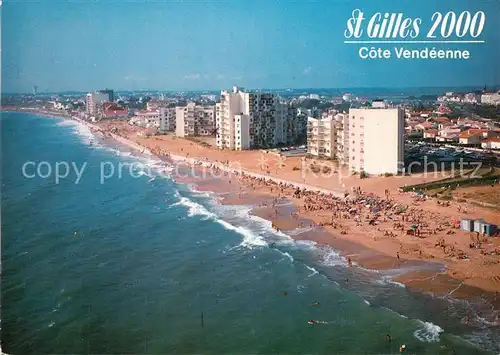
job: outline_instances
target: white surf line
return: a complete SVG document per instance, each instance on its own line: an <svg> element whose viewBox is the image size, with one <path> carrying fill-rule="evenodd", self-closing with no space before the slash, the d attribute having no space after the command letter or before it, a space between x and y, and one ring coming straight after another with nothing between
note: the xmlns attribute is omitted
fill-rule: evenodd
<svg viewBox="0 0 500 355"><path fill-rule="evenodd" d="M295 188L318 192L326 194L330 194L340 198L344 198L344 193L339 191L331 190L292 181L282 179L271 176L242 169L237 169L229 167L221 163L209 161L202 159L182 156L169 153L169 158L176 161L181 161L195 165L211 168L216 167L223 171L230 173L240 174L242 173L250 177L272 181L278 184L288 184ZM119 142L132 148L140 151L145 152L149 155L154 156L154 154L147 148L126 138L107 131L98 126L81 119L75 116L71 116L70 118L87 126L97 131L105 133Z"/></svg>
<svg viewBox="0 0 500 355"><path fill-rule="evenodd" d="M464 281L462 281L457 287L448 293L448 296L450 296L461 287L464 283Z"/></svg>

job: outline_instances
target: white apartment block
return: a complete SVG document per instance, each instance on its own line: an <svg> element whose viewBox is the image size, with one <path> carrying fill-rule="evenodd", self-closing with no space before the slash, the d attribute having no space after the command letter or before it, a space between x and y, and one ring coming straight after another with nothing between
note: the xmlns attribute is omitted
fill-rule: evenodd
<svg viewBox="0 0 500 355"><path fill-rule="evenodd" d="M153 127L158 128L160 132L172 131L175 130L176 112L176 108L157 107L157 109L147 110L142 110L136 111L134 116L131 118L130 123L136 125L143 127Z"/></svg>
<svg viewBox="0 0 500 355"><path fill-rule="evenodd" d="M215 106L207 106L197 105L193 102L189 102L185 107L176 107L176 125L175 132L178 137L195 136L208 136L214 134L215 122Z"/></svg>
<svg viewBox="0 0 500 355"><path fill-rule="evenodd" d="M481 96L480 94L472 93L467 93L466 95L465 93L463 100L461 100L465 103L469 103L473 104L480 103L481 101Z"/></svg>
<svg viewBox="0 0 500 355"><path fill-rule="evenodd" d="M350 171L359 172L363 171L369 174L377 175L387 173L397 174L403 170L404 156L404 136L405 114L404 110L400 108L364 108L360 109L350 109L348 116L348 131L344 131L344 138L348 138L348 147L349 151L346 163L349 167Z"/></svg>
<svg viewBox="0 0 500 355"><path fill-rule="evenodd" d="M315 156L332 158L336 156L337 148L337 131L335 118L331 115L329 115L321 119L310 117L308 118L307 127L307 149L308 153Z"/></svg>
<svg viewBox="0 0 500 355"><path fill-rule="evenodd" d="M88 93L86 97L86 113L92 116L93 116L97 115L98 111L98 107L104 102L109 101L110 97L109 98L109 93L95 92L93 93Z"/></svg>
<svg viewBox="0 0 500 355"><path fill-rule="evenodd" d="M289 114L289 109L283 107L279 101L278 95L273 93L249 92L242 92L235 86L232 92L222 91L220 102L216 104L216 119L217 135L216 143L217 147L221 149L242 150L254 148L264 148L271 147L283 142L285 129L283 121Z"/></svg>
<svg viewBox="0 0 500 355"><path fill-rule="evenodd" d="M500 93L486 93L481 95L481 103L485 105L492 105L499 106L500 104Z"/></svg>
<svg viewBox="0 0 500 355"><path fill-rule="evenodd" d="M162 112L159 110L154 110L150 111L144 110L140 110L135 112L134 116L130 119L129 123L132 124L143 127L152 128L159 128L161 120Z"/></svg>

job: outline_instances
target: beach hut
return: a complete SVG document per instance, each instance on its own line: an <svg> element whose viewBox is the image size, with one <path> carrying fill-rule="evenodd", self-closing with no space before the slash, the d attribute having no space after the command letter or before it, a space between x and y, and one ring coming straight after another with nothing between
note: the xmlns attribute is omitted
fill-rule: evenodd
<svg viewBox="0 0 500 355"><path fill-rule="evenodd" d="M461 218L460 224L460 228L465 231L469 231L470 232L474 230L474 220L470 219L464 219L466 218L462 219Z"/></svg>
<svg viewBox="0 0 500 355"><path fill-rule="evenodd" d="M491 236L496 234L497 232L497 226L493 224L491 224L483 220L479 220L474 223L474 231L487 236Z"/></svg>
<svg viewBox="0 0 500 355"><path fill-rule="evenodd" d="M483 230L482 226L487 222L483 219L478 219L473 222L473 231L478 233L483 234Z"/></svg>

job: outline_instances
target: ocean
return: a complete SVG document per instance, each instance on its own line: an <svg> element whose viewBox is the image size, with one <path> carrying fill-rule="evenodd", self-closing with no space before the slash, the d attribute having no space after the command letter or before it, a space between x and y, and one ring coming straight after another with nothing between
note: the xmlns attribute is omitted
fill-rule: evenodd
<svg viewBox="0 0 500 355"><path fill-rule="evenodd" d="M1 335L2 351L11 354L101 354L112 353L135 354L302 354L394 354L403 343L408 354L486 354L500 351L498 326L486 320L480 312L488 307L479 300L469 302L408 291L404 286L391 280L391 271L383 272L349 267L339 251L307 241L294 241L287 234L273 230L270 222L249 214L253 206L220 205L218 193L198 192L193 184L179 183L159 159L142 155L116 143L95 137L85 126L72 121L21 113L2 113L2 242ZM55 181L55 170L65 174L63 161L69 164L68 176ZM464 320L467 313L472 315L468 325ZM103 166L107 177L101 185ZM118 173L120 165L130 167Z"/></svg>

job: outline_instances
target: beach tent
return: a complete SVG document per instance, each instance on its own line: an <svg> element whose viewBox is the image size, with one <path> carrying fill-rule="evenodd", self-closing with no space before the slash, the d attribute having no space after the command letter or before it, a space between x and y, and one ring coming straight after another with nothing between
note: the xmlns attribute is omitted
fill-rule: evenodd
<svg viewBox="0 0 500 355"><path fill-rule="evenodd" d="M474 231L474 220L470 219L461 219L460 224L460 228L465 231L470 231L468 232Z"/></svg>

